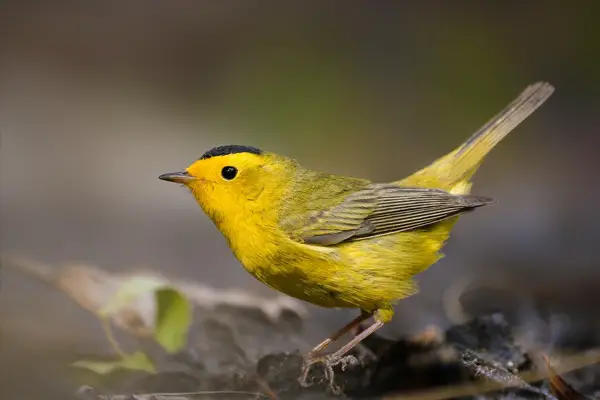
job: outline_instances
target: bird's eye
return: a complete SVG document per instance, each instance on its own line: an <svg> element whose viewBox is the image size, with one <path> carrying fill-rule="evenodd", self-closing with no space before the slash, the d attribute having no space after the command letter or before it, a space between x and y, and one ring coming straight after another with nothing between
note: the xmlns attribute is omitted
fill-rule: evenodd
<svg viewBox="0 0 600 400"><path fill-rule="evenodd" d="M222 177L226 180L231 180L235 178L237 174L238 170L235 167L231 166L224 166L221 172Z"/></svg>

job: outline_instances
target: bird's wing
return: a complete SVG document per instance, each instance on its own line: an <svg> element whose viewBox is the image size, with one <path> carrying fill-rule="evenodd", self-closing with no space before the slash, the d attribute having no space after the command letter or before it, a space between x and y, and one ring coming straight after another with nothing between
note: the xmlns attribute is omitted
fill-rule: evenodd
<svg viewBox="0 0 600 400"><path fill-rule="evenodd" d="M334 245L342 242L358 240L421 228L433 224L491 202L491 199L472 195L454 195L443 190L405 187L389 184L372 184L348 195L341 203L323 210L310 212L311 215L303 215L299 220L304 221L304 225L293 230L292 237L305 243L325 246ZM285 230L286 221L282 222ZM306 209L311 209L309 204Z"/></svg>

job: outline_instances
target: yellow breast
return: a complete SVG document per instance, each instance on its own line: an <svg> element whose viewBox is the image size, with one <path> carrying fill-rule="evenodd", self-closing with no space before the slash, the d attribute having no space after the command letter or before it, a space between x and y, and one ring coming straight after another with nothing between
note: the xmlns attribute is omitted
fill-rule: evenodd
<svg viewBox="0 0 600 400"><path fill-rule="evenodd" d="M412 279L414 275L424 270L439 259L439 251L446 240L455 219L449 220L428 229L405 232L331 246L316 246L299 243L289 238L278 228L274 218L265 218L264 214L247 212L238 214L230 214L227 218L217 219L216 224L227 240L236 257L248 272L265 284L287 295L324 307L348 307L372 310L386 306L417 291Z"/></svg>

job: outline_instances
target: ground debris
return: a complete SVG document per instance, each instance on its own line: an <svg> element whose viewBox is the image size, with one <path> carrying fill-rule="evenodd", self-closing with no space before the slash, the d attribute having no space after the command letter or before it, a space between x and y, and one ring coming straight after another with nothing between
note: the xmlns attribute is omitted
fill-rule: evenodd
<svg viewBox="0 0 600 400"><path fill-rule="evenodd" d="M96 314L100 313L123 286L135 280L142 281L152 281L179 290L195 307L207 312L218 312L224 309L253 313L263 318L268 324L278 324L284 321L292 321L297 324L309 315L302 302L283 294L267 297L263 297L241 289L220 289L194 281L173 279L155 271L140 269L130 270L126 272L112 273L96 266L83 263L72 262L59 265L49 265L27 257L0 254L0 264L21 271L35 278L49 283L66 294L83 308ZM137 337L143 338L152 337L157 304L153 293L149 292L134 299L110 316L114 325Z"/></svg>
<svg viewBox="0 0 600 400"><path fill-rule="evenodd" d="M75 398L92 400L169 399L294 399L369 398L435 400L454 398L483 400L504 399L589 400L600 395L600 367L589 367L600 362L600 353L588 355L583 360L564 362L570 351L593 347L585 338L590 337L590 331L568 330L569 338L553 336L553 357L559 354L560 363L539 364L539 346L527 347L515 338L520 332L500 312L470 316L445 331L433 327L418 335L391 340L373 334L351 353L359 362L344 369L336 366L334 380L341 393L332 393L323 369L316 365L307 377L312 386L304 388L299 383L303 358L299 351L286 353L288 349L309 349L303 330L305 311L299 303L279 297L266 299L235 290L218 290L190 282L175 282L196 305L186 349L176 354L167 354L150 341L135 342L152 358L161 372L154 374L126 371L104 377L80 371L76 373L76 384L84 385ZM93 267L79 265L54 268L24 259L11 259L13 265L62 290L85 309L95 312L126 279L140 276L174 283L161 275L146 272L137 274L111 274ZM113 323L124 331L141 338L139 326L148 329L155 312L152 303L141 299L127 315Z"/></svg>
<svg viewBox="0 0 600 400"><path fill-rule="evenodd" d="M435 400L453 398L485 400L500 399L589 400L589 397L566 397L557 395L555 391L547 390L548 382L538 383L548 376L548 371L536 370L531 355L515 343L511 330L501 314L494 313L476 318L464 324L452 327L445 332L431 330L421 335L394 341L374 335L364 342L366 350L353 352L361 362L344 370L336 368L335 382L344 393L337 395L330 391L322 369L314 367L309 376L312 386L303 389L298 382L302 365L302 356L299 352L287 353L273 352L258 358L256 362L240 353L238 363L231 364L220 373L199 368L176 374L147 375L142 379L130 380L128 385L105 387L112 393L204 393L201 398L241 398L290 399L373 398ZM234 343L235 339L226 329L218 334L224 340ZM537 378L524 380L522 373L534 374ZM159 397L136 397L145 400Z"/></svg>
<svg viewBox="0 0 600 400"><path fill-rule="evenodd" d="M554 368L551 363L548 357L544 357L544 361L548 370L549 374L549 383L550 389L555 396L560 400L593 400L591 397L587 396L581 392L572 387Z"/></svg>

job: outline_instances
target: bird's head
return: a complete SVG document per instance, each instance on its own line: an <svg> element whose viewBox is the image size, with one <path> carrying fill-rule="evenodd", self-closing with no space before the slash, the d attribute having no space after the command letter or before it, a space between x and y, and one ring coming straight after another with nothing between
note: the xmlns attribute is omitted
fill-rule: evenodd
<svg viewBox="0 0 600 400"><path fill-rule="evenodd" d="M248 146L234 145L216 147L208 151L183 171L164 174L158 177L163 180L183 184L191 191L202 208L217 224L224 218L238 218L253 212L259 211L272 207L277 200L277 193L285 186L295 169L295 164L292 160Z"/></svg>

